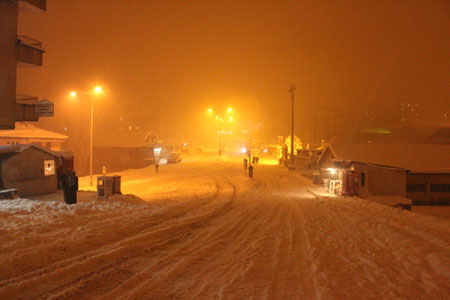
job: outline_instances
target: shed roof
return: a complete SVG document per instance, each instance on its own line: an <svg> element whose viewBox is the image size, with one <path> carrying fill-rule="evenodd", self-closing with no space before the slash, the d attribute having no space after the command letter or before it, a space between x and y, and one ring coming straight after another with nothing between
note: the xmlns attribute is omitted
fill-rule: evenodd
<svg viewBox="0 0 450 300"><path fill-rule="evenodd" d="M17 122L14 130L0 130L0 138L4 137L7 138L28 138L49 139L53 139L64 140L68 138L68 136L39 128L29 123L25 122Z"/></svg>
<svg viewBox="0 0 450 300"><path fill-rule="evenodd" d="M412 172L425 172L450 173L450 145L413 144L386 144L364 143L334 143L328 146L334 159L344 160L367 163L377 165L387 166L406 169ZM319 159L319 163L325 154L325 152Z"/></svg>
<svg viewBox="0 0 450 300"><path fill-rule="evenodd" d="M57 157L61 156L50 150L35 145L29 144L19 144L15 145L1 145L0 148L0 156L11 154L14 154L22 152L30 148L34 148L41 151L56 157Z"/></svg>

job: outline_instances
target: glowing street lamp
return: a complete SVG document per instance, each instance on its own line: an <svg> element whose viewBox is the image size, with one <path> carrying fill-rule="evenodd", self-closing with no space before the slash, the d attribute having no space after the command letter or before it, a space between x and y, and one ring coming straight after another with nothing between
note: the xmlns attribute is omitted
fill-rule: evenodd
<svg viewBox="0 0 450 300"><path fill-rule="evenodd" d="M221 138L223 133L221 127L220 122L235 122L235 121L232 116L225 117L227 116L225 115L221 115L223 116L216 115L215 118L217 120L218 126L219 145L219 156L221 156ZM226 111L229 115L233 111L231 107L228 107ZM210 108L208 110L209 113L212 113L214 109Z"/></svg>
<svg viewBox="0 0 450 300"><path fill-rule="evenodd" d="M94 93L100 94L101 92L102 94L102 88L100 86L96 86L94 89Z"/></svg>
<svg viewBox="0 0 450 300"><path fill-rule="evenodd" d="M93 92L78 92L74 91L70 92L70 97L75 97L79 94L85 95L89 95L91 99L91 114L90 119L91 117L90 124L90 186L94 185L93 184L92 179L92 172L93 152L93 123L94 103L94 95L98 95L102 93L104 91L103 90L100 86L96 86L92 91Z"/></svg>

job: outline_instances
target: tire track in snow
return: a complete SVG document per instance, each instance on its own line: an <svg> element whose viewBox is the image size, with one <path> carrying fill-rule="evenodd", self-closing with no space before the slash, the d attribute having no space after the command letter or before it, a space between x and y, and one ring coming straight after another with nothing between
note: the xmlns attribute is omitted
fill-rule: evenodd
<svg viewBox="0 0 450 300"><path fill-rule="evenodd" d="M190 251L190 255L196 255L196 252L204 251L208 245L204 245L200 243L196 244L194 243L199 241L189 239L180 246L176 247L173 251L169 251L168 254L155 262L153 262L142 271L136 274L103 297L103 299L117 298L122 295L120 298L128 297L129 293L139 293L142 289L147 290L149 289L149 283L152 279L151 286L154 286L154 272L158 278L156 282L161 282L166 281L168 277L177 272L180 267L180 262L173 264L172 263L178 255L183 254L183 263L189 259L185 258L186 251ZM224 202L224 209L221 209L214 217L218 218L227 213L236 197L237 190L232 184L232 194L231 199L227 199L227 194L221 195L219 192L218 198L224 197L225 199L215 199L215 201ZM192 231L197 228L188 227L187 230ZM203 222L202 227L206 226L208 222ZM223 191L223 186L219 189ZM213 217L209 220L214 221ZM217 229L216 227L215 231L223 229ZM189 249L190 246L193 249Z"/></svg>
<svg viewBox="0 0 450 300"><path fill-rule="evenodd" d="M48 282L52 282L51 286L56 286L58 281L63 280L59 278L59 274L63 270L72 276L78 273L73 271L76 269L81 276L85 269L89 271L88 265L95 265L102 261L103 258L111 258L125 256L128 251L133 247L129 244L136 243L146 237L139 234L138 235L120 241L111 245L94 250L88 253L84 253L73 258L52 264L52 266L42 269L40 269L33 273L27 274L21 278L15 278L1 283L0 296L6 294L14 294L17 290L22 289L28 291L38 288L37 282L43 281ZM163 234L168 229L158 228L152 228L150 235L155 233L155 231ZM182 215L187 215L191 211L185 211ZM138 219L142 219L142 214L140 212L141 217L135 216ZM168 223L173 223L174 219L170 219ZM175 225L169 225L169 229ZM216 193L214 197L218 196L216 191ZM212 199L206 202L212 202Z"/></svg>

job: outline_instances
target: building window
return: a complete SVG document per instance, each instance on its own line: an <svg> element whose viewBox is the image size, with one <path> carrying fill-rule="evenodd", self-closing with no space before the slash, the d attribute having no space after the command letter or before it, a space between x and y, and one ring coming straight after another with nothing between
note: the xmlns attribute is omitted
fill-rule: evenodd
<svg viewBox="0 0 450 300"><path fill-rule="evenodd" d="M365 186L365 176L366 174L365 173L361 173L361 186Z"/></svg>
<svg viewBox="0 0 450 300"><path fill-rule="evenodd" d="M426 185L424 184L407 184L406 189L407 192L425 192L426 189Z"/></svg>
<svg viewBox="0 0 450 300"><path fill-rule="evenodd" d="M44 163L44 175L46 176L55 175L55 160L45 160Z"/></svg>
<svg viewBox="0 0 450 300"><path fill-rule="evenodd" d="M45 147L45 148L50 150L51 148L51 142L46 142Z"/></svg>
<svg viewBox="0 0 450 300"><path fill-rule="evenodd" d="M446 193L450 193L450 184L432 184L430 188L431 192L437 192Z"/></svg>

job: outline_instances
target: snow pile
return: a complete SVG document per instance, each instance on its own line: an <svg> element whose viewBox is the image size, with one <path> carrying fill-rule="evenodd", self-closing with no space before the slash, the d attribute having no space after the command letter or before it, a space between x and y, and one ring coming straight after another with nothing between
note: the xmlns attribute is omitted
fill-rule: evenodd
<svg viewBox="0 0 450 300"><path fill-rule="evenodd" d="M412 200L401 196L399 195L370 195L365 198L376 203L385 205L390 206L395 206L399 204L408 205L412 205Z"/></svg>
<svg viewBox="0 0 450 300"><path fill-rule="evenodd" d="M5 200L0 201L0 214L5 212L13 214L19 212L32 212L32 210L36 209L36 207L41 205L42 203L28 199L24 199L18 198L19 199Z"/></svg>

